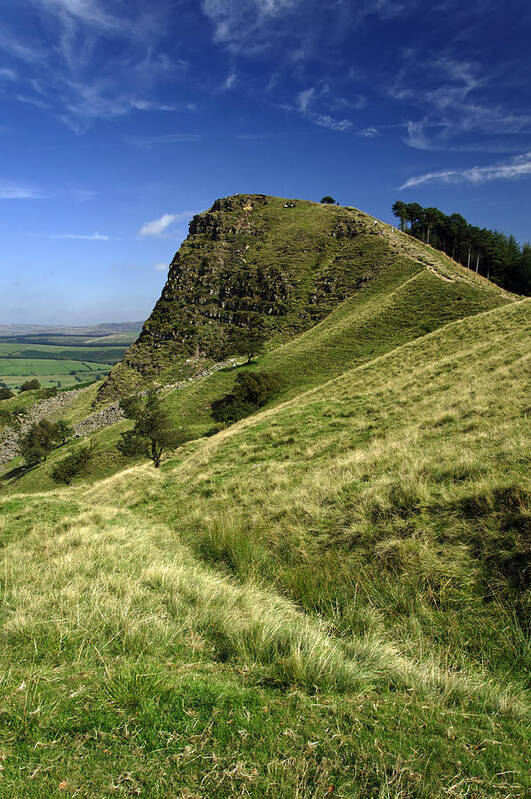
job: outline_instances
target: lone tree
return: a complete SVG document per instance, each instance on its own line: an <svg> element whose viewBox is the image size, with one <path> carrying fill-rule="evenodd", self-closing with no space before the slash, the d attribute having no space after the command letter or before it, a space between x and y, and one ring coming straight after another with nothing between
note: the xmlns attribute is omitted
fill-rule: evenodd
<svg viewBox="0 0 531 799"><path fill-rule="evenodd" d="M269 333L267 327L257 313L256 315L248 315L244 320L243 325L235 327L230 337L230 349L239 354L244 354L247 358L247 363L250 363L255 356L260 354L264 351L265 345L269 337Z"/></svg>
<svg viewBox="0 0 531 799"><path fill-rule="evenodd" d="M323 204L333 204L336 202L334 198L328 195L326 195L321 198L320 202Z"/></svg>
<svg viewBox="0 0 531 799"><path fill-rule="evenodd" d="M59 433L56 425L46 419L42 419L38 422L33 424L24 436L20 442L20 450L27 466L32 466L37 464L46 460L47 456L55 446L59 438Z"/></svg>
<svg viewBox="0 0 531 799"><path fill-rule="evenodd" d="M162 407L156 391L152 389L144 396L138 395L124 399L119 403L124 416L135 421L134 428L123 433L117 447L122 454L129 457L142 456L148 457L153 461L155 468L159 468L163 453L168 450L174 449L189 439L183 431L174 427L166 412Z"/></svg>
<svg viewBox="0 0 531 799"><path fill-rule="evenodd" d="M57 482L62 482L66 485L70 485L73 479L80 474L81 474L93 456L94 451L92 446L84 446L73 452L58 462L52 471L51 475L53 480Z"/></svg>
<svg viewBox="0 0 531 799"><path fill-rule="evenodd" d="M40 383L38 379L34 378L33 379L26 381L20 386L19 393L22 393L26 391L40 389Z"/></svg>
<svg viewBox="0 0 531 799"><path fill-rule="evenodd" d="M57 435L63 445L66 444L67 439L73 435L75 431L68 423L65 419L59 419L56 424Z"/></svg>

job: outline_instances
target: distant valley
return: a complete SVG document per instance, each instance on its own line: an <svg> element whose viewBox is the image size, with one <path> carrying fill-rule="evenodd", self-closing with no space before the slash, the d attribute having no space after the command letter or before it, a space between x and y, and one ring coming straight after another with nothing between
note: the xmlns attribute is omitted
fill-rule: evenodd
<svg viewBox="0 0 531 799"><path fill-rule="evenodd" d="M111 366L122 359L127 348L136 338L142 326L141 322L105 323L84 327L53 325L0 325L0 384L15 392L29 379L37 379L43 388L68 388L102 379L109 373Z"/></svg>

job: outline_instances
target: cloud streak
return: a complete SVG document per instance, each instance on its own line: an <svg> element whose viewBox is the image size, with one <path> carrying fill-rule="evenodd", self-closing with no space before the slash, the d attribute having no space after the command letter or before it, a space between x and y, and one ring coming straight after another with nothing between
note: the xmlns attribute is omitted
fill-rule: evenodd
<svg viewBox="0 0 531 799"><path fill-rule="evenodd" d="M186 62L160 45L167 34L167 25L171 9L157 2L147 7L145 3L132 1L127 5L111 0L31 0L36 26L41 22L46 34L37 36L27 26L0 31L0 49L15 61L16 71L11 66L0 69L0 82L18 83L15 97L57 117L78 134L85 133L95 120L117 118L133 112L186 112L191 107L186 103L167 102L167 86L183 79L188 66Z"/></svg>
<svg viewBox="0 0 531 799"><path fill-rule="evenodd" d="M139 235L142 236L158 236L165 232L172 223L177 219L177 215L173 214L165 213L160 218L147 222L140 228Z"/></svg>
<svg viewBox="0 0 531 799"><path fill-rule="evenodd" d="M110 236L98 233L88 234L81 234L65 233L63 234L52 234L48 237L51 239L66 240L77 240L100 241L106 241L110 240Z"/></svg>
<svg viewBox="0 0 531 799"><path fill-rule="evenodd" d="M476 166L461 170L443 170L412 177L407 180L400 188L405 189L436 182L449 183L468 183L476 185L496 180L511 180L531 175L531 151L513 158L510 162L484 166Z"/></svg>
<svg viewBox="0 0 531 799"><path fill-rule="evenodd" d="M470 149L483 150L493 149L493 139L505 140L507 152L513 149L511 138L531 133L531 115L525 111L515 110L510 106L512 94L506 91L496 91L509 79L499 65L495 71L490 65L445 54L438 57L422 57L415 50L405 52L403 65L387 92L392 99L404 104L422 109L423 114L420 118L408 120L405 124L407 132L403 139L408 146L425 151Z"/></svg>
<svg viewBox="0 0 531 799"><path fill-rule="evenodd" d="M13 183L11 182L0 181L0 199L9 200L34 199L45 199L48 197L38 189L34 187Z"/></svg>

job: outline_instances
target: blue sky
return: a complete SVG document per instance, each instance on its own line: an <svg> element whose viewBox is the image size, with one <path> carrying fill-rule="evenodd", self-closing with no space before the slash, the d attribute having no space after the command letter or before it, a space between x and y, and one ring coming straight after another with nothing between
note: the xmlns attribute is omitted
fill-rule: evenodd
<svg viewBox="0 0 531 799"><path fill-rule="evenodd" d="M210 206L216 198L242 191L319 200L324 193L391 222L390 206L397 198L461 213L475 224L511 232L521 241L531 239L530 191L531 187L531 7L528 0L430 0L127 0L0 0L0 321L4 323L85 323L144 319L160 293L169 261L185 236L190 216Z"/></svg>

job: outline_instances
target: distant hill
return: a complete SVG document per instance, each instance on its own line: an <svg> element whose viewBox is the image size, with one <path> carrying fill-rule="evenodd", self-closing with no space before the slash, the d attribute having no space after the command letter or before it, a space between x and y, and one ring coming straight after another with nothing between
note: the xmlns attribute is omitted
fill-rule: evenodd
<svg viewBox="0 0 531 799"><path fill-rule="evenodd" d="M306 372L307 379L315 381L316 371L328 377L450 322L514 301L516 297L473 273L440 252L354 208L253 194L221 198L207 211L192 218L189 234L172 261L166 284L137 341L128 350L122 362L113 368L99 395L101 401L135 390L147 381L166 382L199 373L206 364L236 353L232 344L235 331L249 325L266 327L270 348L286 345L305 333L292 347L293 368Z"/></svg>
<svg viewBox="0 0 531 799"><path fill-rule="evenodd" d="M27 324L0 324L0 337L7 337L31 335L41 335L52 334L63 335L96 336L122 332L135 332L141 330L142 326L142 322L128 322L114 323L110 322L92 325L80 326L63 325Z"/></svg>
<svg viewBox="0 0 531 799"><path fill-rule="evenodd" d="M53 344L70 343L90 343L90 339L96 339L101 340L106 337L113 337L113 343L123 342L127 343L131 341L131 336L141 331L143 322L134 322L114 323L111 322L84 326L18 324L0 325L0 341L27 343Z"/></svg>

